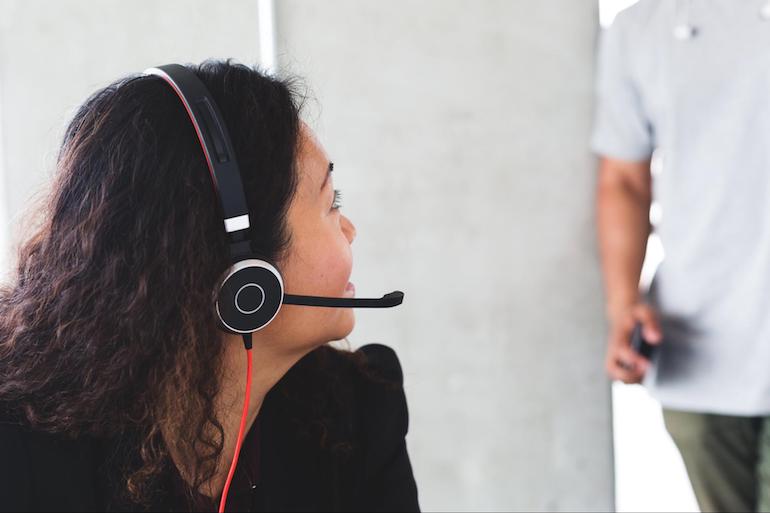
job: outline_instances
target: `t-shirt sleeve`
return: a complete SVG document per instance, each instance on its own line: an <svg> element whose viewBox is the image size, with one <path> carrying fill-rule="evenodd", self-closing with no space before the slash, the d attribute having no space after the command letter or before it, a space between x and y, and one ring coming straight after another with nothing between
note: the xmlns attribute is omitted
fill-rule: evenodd
<svg viewBox="0 0 770 513"><path fill-rule="evenodd" d="M650 158L654 149L653 130L642 101L638 83L629 71L629 48L630 24L633 20L628 18L629 12L620 13L611 26L602 30L599 37L597 70L595 85L595 115L590 145L593 152L601 156L630 161L641 161Z"/></svg>
<svg viewBox="0 0 770 513"><path fill-rule="evenodd" d="M366 441L365 486L362 509L366 511L419 511L418 492L406 444L406 436L408 429L408 413L406 399L403 387L403 376L400 364L395 352L391 348L378 344L371 344L360 348L366 357L370 370L377 380L368 384L364 397L365 409Z"/></svg>

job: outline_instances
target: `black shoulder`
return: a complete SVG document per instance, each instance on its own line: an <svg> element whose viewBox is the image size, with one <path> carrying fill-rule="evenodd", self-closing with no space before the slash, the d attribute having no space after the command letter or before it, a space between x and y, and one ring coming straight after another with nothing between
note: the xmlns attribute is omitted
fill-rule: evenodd
<svg viewBox="0 0 770 513"><path fill-rule="evenodd" d="M381 344L367 344L355 351L337 349L329 345L325 345L317 348L307 355L290 370L284 381L289 381L300 376L304 385L310 383L315 373L325 380L331 375L350 386L355 386L370 383L400 388L403 384L403 377L402 368L395 351L389 347Z"/></svg>
<svg viewBox="0 0 770 513"><path fill-rule="evenodd" d="M375 377L392 383L399 386L403 386L403 373L401 365L396 352L390 347L380 344L369 344L361 347L358 351L362 354L364 363L368 371Z"/></svg>
<svg viewBox="0 0 770 513"><path fill-rule="evenodd" d="M26 445L26 428L20 424L6 419L0 419L0 463L0 511L22 511L30 509L31 481L29 462L29 457Z"/></svg>
<svg viewBox="0 0 770 513"><path fill-rule="evenodd" d="M386 346L378 344L364 345L353 354L356 361L352 384L355 390L357 410L362 423L373 438L386 437L392 439L403 439L408 429L408 412L403 384L404 379L401 365L394 350Z"/></svg>
<svg viewBox="0 0 770 513"><path fill-rule="evenodd" d="M384 435L404 438L408 428L408 413L403 385L404 378L401 365L395 351L389 347L379 344L368 344L355 351L340 350L327 345L316 349L293 369L291 379L295 381L301 380L304 390L314 389L317 397L323 390L329 397L346 404L346 410L358 418L357 424L374 437Z"/></svg>
<svg viewBox="0 0 770 513"><path fill-rule="evenodd" d="M82 511L99 509L95 503L95 484L93 478L91 444L88 438L70 438L38 430L16 417L11 420L3 414L0 418L0 491L0 511L18 511L37 510Z"/></svg>
<svg viewBox="0 0 770 513"><path fill-rule="evenodd" d="M371 344L362 347L356 352L362 354L363 364L358 389L358 410L362 434L362 442L365 454L363 472L364 484L360 498L359 509L363 511L419 511L417 489L406 445L406 437L409 425L409 416L403 384L404 380L402 368L395 351L385 345Z"/></svg>
<svg viewBox="0 0 770 513"><path fill-rule="evenodd" d="M328 345L317 348L295 365L266 399L263 411L272 413L264 418L285 418L288 411L294 419L306 415L306 426L321 418L329 429L324 437L332 441L332 446L350 447L352 451L340 453L338 462L344 479L340 478L346 509L361 511L419 511L416 486L406 446L409 418L403 383L404 379L401 365L394 350L384 345L370 343L355 351L340 350Z"/></svg>

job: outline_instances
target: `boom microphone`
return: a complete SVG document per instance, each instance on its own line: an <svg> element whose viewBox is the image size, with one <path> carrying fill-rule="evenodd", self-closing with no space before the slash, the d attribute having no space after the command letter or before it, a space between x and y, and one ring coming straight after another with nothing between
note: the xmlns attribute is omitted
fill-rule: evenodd
<svg viewBox="0 0 770 513"><path fill-rule="evenodd" d="M284 294L283 299L283 304L292 305L321 307L344 308L390 308L402 304L404 297L404 293L400 291L395 291L385 295L381 298L338 298L307 296Z"/></svg>

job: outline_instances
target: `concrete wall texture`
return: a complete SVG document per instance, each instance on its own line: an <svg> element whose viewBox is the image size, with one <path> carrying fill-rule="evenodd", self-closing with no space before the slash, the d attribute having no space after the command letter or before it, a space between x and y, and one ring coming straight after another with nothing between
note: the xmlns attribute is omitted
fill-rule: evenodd
<svg viewBox="0 0 770 513"><path fill-rule="evenodd" d="M20 235L20 223L29 202L43 194L54 169L55 157L64 129L80 104L92 93L120 77L141 72L147 67L173 62L198 62L209 57L232 57L253 65L258 59L257 6L256 0L228 0L227 8L211 8L211 3L204 0L134 0L127 2L116 0L91 1L87 0L0 0L0 113L3 117L0 121L0 166L5 214L3 238L9 243L2 255L2 262L9 262L8 248Z"/></svg>
<svg viewBox="0 0 770 513"><path fill-rule="evenodd" d="M613 490L610 390L602 369L605 331L593 219L594 161L587 148L592 108L593 51L599 16L594 1L454 0L325 0L277 0L276 29L280 70L304 77L310 95L305 114L335 162L335 186L343 191L343 210L357 225L354 280L361 296L372 296L398 288L406 292L406 303L396 310L358 312L358 326L349 340L354 347L371 342L387 343L398 351L404 368L411 421L408 442L424 510L612 510ZM118 77L167 61L196 62L208 57L232 57L251 65L258 57L257 1L195 2L0 0L0 161L7 239L13 240L28 202L49 181L61 131L76 107L90 92Z"/></svg>
<svg viewBox="0 0 770 513"><path fill-rule="evenodd" d="M315 101L308 103L309 118L335 162L335 186L343 190L343 209L358 226L354 279L361 295L401 288L407 293L404 305L395 312L360 312L351 343L385 342L397 349L403 364L412 422L408 442L426 510L603 510L612 509L612 467L609 387L602 370L604 338L603 310L593 224L594 162L587 147L592 107L593 52L598 16L594 1L457 0L391 1L362 0L281 0L276 3L278 61L283 69L306 78Z"/></svg>

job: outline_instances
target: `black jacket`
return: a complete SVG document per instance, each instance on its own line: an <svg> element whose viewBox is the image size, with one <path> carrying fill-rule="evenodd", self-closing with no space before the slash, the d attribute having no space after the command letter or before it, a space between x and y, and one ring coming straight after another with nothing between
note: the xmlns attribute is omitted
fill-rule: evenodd
<svg viewBox="0 0 770 513"><path fill-rule="evenodd" d="M418 511L417 491L405 443L408 420L401 368L395 352L383 345L368 345L356 352L366 360L363 366L327 347L317 349L301 360L267 395L259 414L258 433L251 436L259 439L259 482L247 503L231 501L235 480L228 499L228 507L277 511ZM168 462L149 509L131 502L124 493L123 469L139 464L136 441L129 436L118 439L81 438L72 440L31 430L16 415L0 415L0 509L11 511L132 511L148 509L152 511L178 511L192 508L191 503L181 503L174 491L176 468ZM242 449L238 469L246 458ZM312 404L302 401L305 394Z"/></svg>

